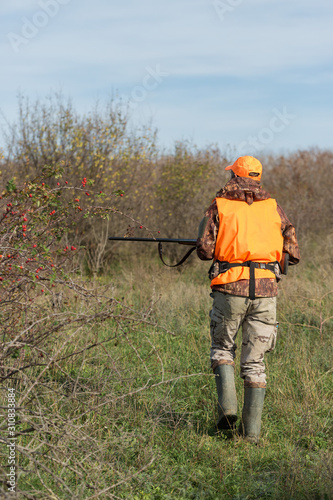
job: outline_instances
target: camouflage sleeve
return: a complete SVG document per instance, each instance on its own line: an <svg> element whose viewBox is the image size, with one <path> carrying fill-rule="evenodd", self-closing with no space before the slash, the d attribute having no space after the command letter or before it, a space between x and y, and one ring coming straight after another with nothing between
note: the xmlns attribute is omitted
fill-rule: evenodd
<svg viewBox="0 0 333 500"><path fill-rule="evenodd" d="M217 205L215 200L205 213L205 215L200 224L199 227L197 243L197 251L198 257L202 260L211 260L214 256L216 240L218 232L219 226Z"/></svg>
<svg viewBox="0 0 333 500"><path fill-rule="evenodd" d="M282 234L284 238L283 248L283 252L289 253L289 262L292 264L297 264L300 259L300 253L298 244L296 236L296 232L294 227L289 220L281 207L277 203L277 209L281 219L281 228Z"/></svg>

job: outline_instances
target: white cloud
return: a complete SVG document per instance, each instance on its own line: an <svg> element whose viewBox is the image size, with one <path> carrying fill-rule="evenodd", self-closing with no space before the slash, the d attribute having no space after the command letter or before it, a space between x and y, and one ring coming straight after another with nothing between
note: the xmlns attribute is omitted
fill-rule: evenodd
<svg viewBox="0 0 333 500"><path fill-rule="evenodd" d="M182 75L241 75L245 73L253 75L323 63L329 59L332 51L331 19L324 15L318 20L318 3L314 4L316 17L303 16L294 17L293 12L301 3L293 1L293 7L283 8L288 4L281 0L267 3L260 0L243 1L223 23L215 14L211 2L178 2L174 0L161 5L149 0L138 3L131 1L124 2L121 7L100 0L93 3L82 1L79 6L75 1L62 7L63 15L51 20L27 46L23 46L19 56L23 57L44 59L48 58L58 64L91 64L112 65L126 76L136 73L148 63L157 60L167 66L171 73ZM272 3L280 14L269 18ZM13 58L11 47L7 44L7 58ZM303 2L303 12L308 14L307 2Z"/></svg>
<svg viewBox="0 0 333 500"><path fill-rule="evenodd" d="M333 5L325 0L244 0L221 20L214 9L212 0L171 0L167 2L124 0L120 2L105 0L71 0L59 9L59 13L49 20L27 44L22 44L18 52L14 51L6 35L10 32L22 33L22 16L30 20L40 8L40 0L13 0L2 5L2 31L4 35L0 41L0 62L3 76L0 82L3 104L11 115L15 106L17 89L32 96L48 94L51 88L61 88L83 107L89 107L98 96L103 98L116 89L122 94L129 97L134 85L140 85L148 68L159 64L169 75L157 89L149 95L136 114L152 112L167 130L172 129L173 117L177 116L177 131L184 130L185 136L198 118L193 110L199 107L203 120L202 125L212 136L214 127L218 129L221 118L219 114L222 106L232 107L233 111L225 111L229 126L241 129L247 123L258 124L253 119L253 107L244 110L244 103L253 102L259 116L264 116L275 105L293 100L299 108L308 106L309 96L304 94L304 83L316 93L317 107L324 109L328 106L326 92L321 95L322 85L332 81L331 57L333 41L331 28ZM295 93L296 83L300 84L299 94Z"/></svg>

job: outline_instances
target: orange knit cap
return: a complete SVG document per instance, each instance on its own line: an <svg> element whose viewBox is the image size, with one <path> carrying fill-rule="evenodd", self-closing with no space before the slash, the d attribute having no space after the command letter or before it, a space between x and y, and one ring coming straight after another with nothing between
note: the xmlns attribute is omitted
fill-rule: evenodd
<svg viewBox="0 0 333 500"><path fill-rule="evenodd" d="M225 170L232 170L237 176L244 177L248 177L258 181L260 181L262 173L262 165L259 160L251 156L242 156L237 159L233 165L226 166ZM260 174L258 175L250 175L253 174Z"/></svg>

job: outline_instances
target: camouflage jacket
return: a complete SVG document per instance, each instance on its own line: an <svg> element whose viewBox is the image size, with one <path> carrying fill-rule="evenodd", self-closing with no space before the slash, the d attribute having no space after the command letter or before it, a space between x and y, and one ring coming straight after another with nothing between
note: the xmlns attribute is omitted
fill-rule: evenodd
<svg viewBox="0 0 333 500"><path fill-rule="evenodd" d="M250 206L254 201L266 200L270 198L269 193L263 189L261 185L256 181L248 178L237 177L230 180L215 196L232 200L246 201ZM204 217L199 226L199 235L197 241L197 251L198 257L202 260L210 260L214 258L215 246L219 228L218 211L215 199L207 210ZM276 206L281 219L281 229L284 240L283 247L283 252L289 253L289 262L296 265L299 261L300 255L295 229L280 206ZM261 278L256 280L255 292L257 297L271 297L277 295L277 282L275 278ZM239 281L222 285L214 286L213 289L239 296L249 296L249 280L239 280Z"/></svg>

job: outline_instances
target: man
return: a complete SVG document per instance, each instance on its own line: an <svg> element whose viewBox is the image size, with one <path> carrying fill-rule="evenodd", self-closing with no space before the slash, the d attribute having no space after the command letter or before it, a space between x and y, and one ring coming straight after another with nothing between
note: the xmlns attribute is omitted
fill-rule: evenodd
<svg viewBox="0 0 333 500"><path fill-rule="evenodd" d="M264 353L274 350L277 333L276 312L277 281L281 278L281 271L286 274L287 264L298 264L300 257L298 245L294 228L281 208L260 185L262 166L259 160L251 156L244 156L237 159L233 165L228 166L225 170L231 170L231 180L217 194L200 224L197 245L197 252L200 259L205 260L215 259L210 269L213 306L210 312L211 346L211 364L215 377L218 396L218 428L223 429L233 428L237 419L237 402L234 377L235 341L238 330L242 325L241 376L244 380L244 404L242 414L241 432L246 440L257 443L259 439L262 412L266 387Z"/></svg>

